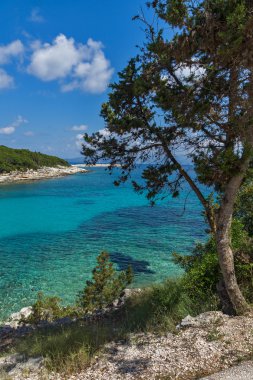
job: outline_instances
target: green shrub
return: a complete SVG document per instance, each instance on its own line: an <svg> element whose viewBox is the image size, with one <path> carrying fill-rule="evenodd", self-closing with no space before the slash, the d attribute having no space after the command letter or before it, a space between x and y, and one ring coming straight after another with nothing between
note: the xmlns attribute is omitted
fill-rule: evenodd
<svg viewBox="0 0 253 380"><path fill-rule="evenodd" d="M185 292L194 300L198 301L200 300L204 303L213 300L213 308L217 308L218 306L216 285L222 277L221 275L215 241L212 236L206 244L197 244L194 249L192 255L188 256L182 256L174 253L174 261L182 267L185 271L182 280L182 285ZM235 254L235 269L238 282L242 291L249 302L253 302L253 281L252 277L253 269L253 260L252 241L245 230L242 222L235 218L232 223L232 227L231 231L232 237L232 247Z"/></svg>
<svg viewBox="0 0 253 380"><path fill-rule="evenodd" d="M97 265L93 271L93 280L86 282L86 286L83 291L79 292L76 305L67 306L61 306L61 299L57 297L46 296L41 292L38 293L36 302L32 305L32 313L28 318L20 320L23 323L29 323L36 324L42 321L46 321L51 322L57 319L67 317L80 317L86 312L93 311L99 309L103 309L110 305L114 301L119 298L125 288L132 282L133 274L131 267L124 271L118 272L114 269L113 265L110 261L109 256L106 252L102 252L97 258Z"/></svg>
<svg viewBox="0 0 253 380"><path fill-rule="evenodd" d="M86 286L83 291L79 292L77 303L86 311L93 311L97 309L104 309L114 301L119 298L124 289L132 282L133 277L133 273L131 267L124 271L117 273L113 265L110 261L109 254L103 251L97 258L97 266L93 269L92 274L92 280L86 282Z"/></svg>
<svg viewBox="0 0 253 380"><path fill-rule="evenodd" d="M42 321L46 321L51 322L57 319L65 317L78 316L78 310L74 307L68 306L64 307L60 304L61 300L60 298L56 297L45 296L42 292L38 292L37 299L32 308L32 313L27 319L20 321L23 322L36 324Z"/></svg>
<svg viewBox="0 0 253 380"><path fill-rule="evenodd" d="M182 283L182 279L168 279L161 284L157 284L149 288L143 289L139 294L135 294L128 299L120 312L121 314L121 327L123 331L132 332L137 331L161 333L168 331L175 331L177 325L187 314L196 315L209 309L209 305L204 305L200 302L193 302L186 292L184 290Z"/></svg>
<svg viewBox="0 0 253 380"><path fill-rule="evenodd" d="M238 195L237 200L235 207L235 216L241 220L244 226L244 229L248 232L250 236L253 236L253 181L253 169L252 169L250 170L249 171L248 177L247 179L241 188Z"/></svg>

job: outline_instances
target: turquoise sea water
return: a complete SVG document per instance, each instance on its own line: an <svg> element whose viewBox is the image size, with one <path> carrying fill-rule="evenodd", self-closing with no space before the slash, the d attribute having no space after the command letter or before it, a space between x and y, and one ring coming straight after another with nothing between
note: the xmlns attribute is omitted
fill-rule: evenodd
<svg viewBox="0 0 253 380"><path fill-rule="evenodd" d="M62 178L0 187L0 321L7 317L10 313L30 304L35 300L38 291L43 291L47 294L60 296L66 303L73 302L78 291L82 289L94 266L96 257L101 250L106 250L111 254L111 258L120 269L125 268L130 262L135 272L135 287L159 281L167 277L178 275L181 270L171 261L171 253L175 251L188 254L196 241L203 241L205 227L201 213L201 207L195 195L186 188L177 199L169 199L162 204L151 207L145 197L134 193L129 182L119 188L112 186L113 178L102 168L97 168L86 174L79 174ZM187 203L184 211L185 198L188 194ZM138 170L135 176L139 176Z"/></svg>

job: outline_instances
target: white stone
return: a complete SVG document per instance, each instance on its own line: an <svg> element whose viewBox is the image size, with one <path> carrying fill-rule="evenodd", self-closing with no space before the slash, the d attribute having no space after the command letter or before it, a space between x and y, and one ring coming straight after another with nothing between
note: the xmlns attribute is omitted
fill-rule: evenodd
<svg viewBox="0 0 253 380"><path fill-rule="evenodd" d="M86 169L76 166L68 166L70 167L62 166L56 167L43 167L37 170L30 169L24 172L20 171L14 171L10 173L0 174L0 183L8 183L26 181L30 181L37 180L46 179L65 176L74 174L79 173L87 173Z"/></svg>
<svg viewBox="0 0 253 380"><path fill-rule="evenodd" d="M24 319L28 318L32 313L32 306L30 306L22 308L19 312L13 313L10 315L9 319L5 325L8 326L12 326L10 327L16 328L18 327L21 320Z"/></svg>

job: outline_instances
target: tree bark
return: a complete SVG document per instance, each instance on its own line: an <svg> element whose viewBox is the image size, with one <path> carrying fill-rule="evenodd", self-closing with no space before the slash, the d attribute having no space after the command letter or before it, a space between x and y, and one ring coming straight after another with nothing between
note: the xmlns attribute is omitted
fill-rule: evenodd
<svg viewBox="0 0 253 380"><path fill-rule="evenodd" d="M233 305L228 294L223 277L222 279L221 277L216 286L217 291L221 304L221 309L225 315L226 314L232 316L232 315L236 315L236 313Z"/></svg>
<svg viewBox="0 0 253 380"><path fill-rule="evenodd" d="M249 306L246 301L239 288L235 274L234 257L231 245L231 234L230 234L233 211L237 193L239 189L249 163L246 159L238 174L232 177L227 186L217 216L217 227L215 235L220 266L228 295L236 313L241 314L249 310Z"/></svg>

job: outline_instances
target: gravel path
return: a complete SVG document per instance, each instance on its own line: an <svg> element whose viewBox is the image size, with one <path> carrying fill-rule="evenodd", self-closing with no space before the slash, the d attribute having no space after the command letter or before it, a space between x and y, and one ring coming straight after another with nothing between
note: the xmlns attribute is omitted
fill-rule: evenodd
<svg viewBox="0 0 253 380"><path fill-rule="evenodd" d="M201 380L252 380L253 378L253 362L246 362L239 365L226 370L210 376L202 378Z"/></svg>

